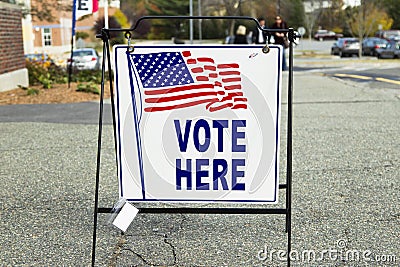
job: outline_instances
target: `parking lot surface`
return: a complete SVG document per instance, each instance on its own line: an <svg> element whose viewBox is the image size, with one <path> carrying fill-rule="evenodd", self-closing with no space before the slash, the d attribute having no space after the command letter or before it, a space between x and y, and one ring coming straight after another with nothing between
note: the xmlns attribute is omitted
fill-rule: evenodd
<svg viewBox="0 0 400 267"><path fill-rule="evenodd" d="M356 84L309 72L295 72L294 77L293 161L293 207L292 266L398 266L400 261L400 205L399 201L400 153L399 124L400 104L399 94L361 87ZM1 219L0 232L1 246L0 261L3 266L90 266L91 254L97 143L98 102L75 104L46 105L0 106L0 184L0 215ZM139 214L124 235L107 223L107 214L99 214L96 266L286 266L286 260L280 252L286 250L286 238L283 215L227 215ZM109 104L106 104L101 166L100 207L111 207L118 199L118 185ZM285 93L283 97L281 152L281 179L285 180L286 160L285 150L287 101ZM284 206L284 194L281 194L280 206ZM144 204L135 204L140 208Z"/></svg>

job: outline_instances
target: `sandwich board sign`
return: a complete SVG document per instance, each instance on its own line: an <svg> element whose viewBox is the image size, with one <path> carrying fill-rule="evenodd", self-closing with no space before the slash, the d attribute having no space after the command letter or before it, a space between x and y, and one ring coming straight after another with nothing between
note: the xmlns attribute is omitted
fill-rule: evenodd
<svg viewBox="0 0 400 267"><path fill-rule="evenodd" d="M282 46L271 46L269 53L262 53L262 46L219 45L205 46L147 45L136 45L131 52L126 45L114 46L115 103L117 158L119 186L119 195L129 201L140 202L223 202L278 203L281 90L281 72Z"/></svg>

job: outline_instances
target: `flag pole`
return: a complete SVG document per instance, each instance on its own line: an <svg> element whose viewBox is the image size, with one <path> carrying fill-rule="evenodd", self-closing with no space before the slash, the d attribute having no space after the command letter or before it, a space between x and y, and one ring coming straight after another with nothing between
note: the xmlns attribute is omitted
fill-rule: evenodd
<svg viewBox="0 0 400 267"><path fill-rule="evenodd" d="M105 22L104 20L105 23L104 24L106 29L110 28L109 27L108 18L108 0L103 0L104 10L104 18Z"/></svg>
<svg viewBox="0 0 400 267"><path fill-rule="evenodd" d="M76 0L73 1L72 19L72 23L71 42L71 51L69 63L68 68L68 90L70 87L72 71L73 52L74 39L75 35L76 17Z"/></svg>

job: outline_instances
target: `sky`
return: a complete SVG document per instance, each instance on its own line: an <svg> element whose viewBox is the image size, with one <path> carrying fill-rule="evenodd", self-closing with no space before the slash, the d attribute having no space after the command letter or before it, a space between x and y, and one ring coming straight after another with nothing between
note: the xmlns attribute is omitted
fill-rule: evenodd
<svg viewBox="0 0 400 267"><path fill-rule="evenodd" d="M348 5L353 6L358 5L360 4L360 0L344 0L345 5Z"/></svg>

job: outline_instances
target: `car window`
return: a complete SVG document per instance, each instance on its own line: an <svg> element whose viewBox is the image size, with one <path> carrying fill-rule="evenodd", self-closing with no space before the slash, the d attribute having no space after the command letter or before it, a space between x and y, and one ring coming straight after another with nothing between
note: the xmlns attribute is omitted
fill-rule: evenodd
<svg viewBox="0 0 400 267"><path fill-rule="evenodd" d="M83 51L76 51L72 54L75 56L83 57L84 56L92 56L93 54L91 50L85 50Z"/></svg>

